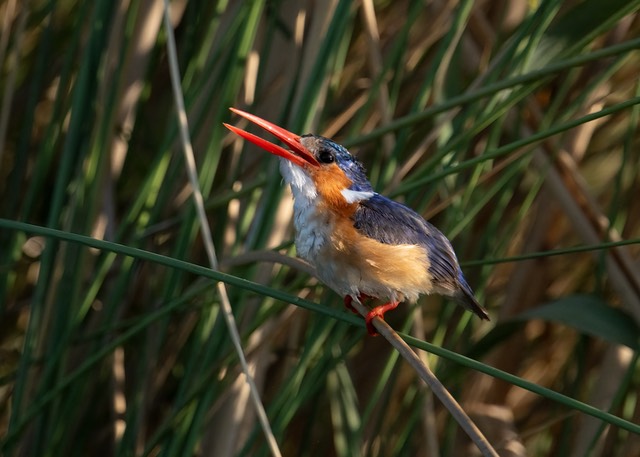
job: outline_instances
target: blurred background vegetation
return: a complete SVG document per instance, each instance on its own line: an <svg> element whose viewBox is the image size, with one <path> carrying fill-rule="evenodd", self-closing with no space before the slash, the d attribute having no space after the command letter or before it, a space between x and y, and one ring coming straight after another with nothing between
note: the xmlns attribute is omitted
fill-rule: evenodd
<svg viewBox="0 0 640 457"><path fill-rule="evenodd" d="M232 1L174 0L170 10L199 177L222 271L259 285L237 282L227 288L251 370L259 387L272 428L284 455L387 456L476 455L448 414L383 339L367 337L360 320L343 309L341 300L292 259L291 198L280 179L274 157L241 142L222 127L222 122L247 125L227 111L230 105L245 109L296 132L324 134L346 145L366 166L375 189L417 209L452 239L468 279L493 318L486 324L437 296L386 314L397 329L518 376L636 424L640 421L638 351L640 312L640 213L639 182L640 24L637 0L357 1ZM170 83L161 0L1 0L0 5L0 391L0 454L39 456L140 455L269 456L221 311L214 283L176 261L207 265L182 156ZM517 387L503 377L487 376L446 358L422 355L502 455L638 456L640 435L584 414L567 404ZM74 233L108 241L101 250L87 246ZM166 255L174 265L145 258L145 251ZM116 254L119 245L141 249L136 256ZM66 232L46 232L20 222Z"/></svg>

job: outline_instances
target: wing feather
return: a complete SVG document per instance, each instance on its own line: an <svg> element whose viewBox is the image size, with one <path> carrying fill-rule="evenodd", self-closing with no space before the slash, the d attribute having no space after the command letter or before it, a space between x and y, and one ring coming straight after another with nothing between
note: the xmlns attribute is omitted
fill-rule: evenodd
<svg viewBox="0 0 640 457"><path fill-rule="evenodd" d="M385 244L397 245L405 244L422 246L426 250L430 263L428 270L432 278L433 284L436 291L452 297L461 305L483 319L489 320L488 314L477 301L460 268L454 251L448 239L434 226L408 207L375 193L371 198L360 201L358 207L353 216L353 227L362 234Z"/></svg>
<svg viewBox="0 0 640 457"><path fill-rule="evenodd" d="M359 232L384 244L397 245L401 244L420 245L426 249L431 263L429 271L438 285L454 291L460 272L456 256L448 239L435 227L410 208L376 193L370 199L359 202L359 206L353 216L354 226Z"/></svg>

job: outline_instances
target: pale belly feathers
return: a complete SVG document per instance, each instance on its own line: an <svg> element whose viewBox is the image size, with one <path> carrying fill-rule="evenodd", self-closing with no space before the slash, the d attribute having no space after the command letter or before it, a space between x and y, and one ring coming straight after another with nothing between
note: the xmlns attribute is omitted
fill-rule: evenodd
<svg viewBox="0 0 640 457"><path fill-rule="evenodd" d="M387 245L362 235L356 231L351 221L341 219L328 211L322 211L318 201L318 194L306 173L282 159L280 168L285 181L290 184L294 198L294 209L295 243L298 255L315 266L319 279L342 296L350 295L355 298L363 294L383 300L416 302L420 294L435 292L429 272L429 259L425 249L416 245Z"/></svg>

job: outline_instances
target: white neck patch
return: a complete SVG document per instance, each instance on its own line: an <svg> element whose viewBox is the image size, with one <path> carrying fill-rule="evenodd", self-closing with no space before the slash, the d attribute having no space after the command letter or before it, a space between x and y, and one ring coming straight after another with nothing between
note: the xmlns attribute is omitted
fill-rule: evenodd
<svg viewBox="0 0 640 457"><path fill-rule="evenodd" d="M348 189L342 189L341 193L348 204L370 199L369 198L373 197L374 193L373 191L356 191Z"/></svg>

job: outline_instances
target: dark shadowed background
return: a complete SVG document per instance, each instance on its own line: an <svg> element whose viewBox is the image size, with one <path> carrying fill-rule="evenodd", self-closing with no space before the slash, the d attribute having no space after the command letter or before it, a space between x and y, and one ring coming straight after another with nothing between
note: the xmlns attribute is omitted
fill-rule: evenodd
<svg viewBox="0 0 640 457"><path fill-rule="evenodd" d="M222 272L259 284L228 283L228 293L247 357L277 442L285 456L476 456L456 423L384 339L367 337L361 321L343 308L341 297L326 289L294 257L291 195L282 184L275 157L239 140L221 125L224 121L247 128L246 122L228 112L230 105L252 112L297 133L318 133L344 144L364 163L375 189L414 208L451 238L466 275L493 320L485 323L439 297L424 297L415 308L404 304L386 316L395 329L480 361L490 376L421 350L421 354L502 456L638 456L640 436L625 428L580 412L576 400L630 422L640 423L638 352L640 313L640 200L639 196L640 0L356 1L245 1L175 0L170 3L182 85L201 187ZM208 266L182 153L171 87L162 0L1 0L0 17L0 454L39 456L265 456L270 454L225 324L214 282L176 260ZM557 400L518 387L491 366L567 396ZM170 257L164 264L140 251L128 256L115 243ZM92 248L76 233L109 242ZM314 303L288 304L283 298L296 296ZM66 232L47 232L23 223Z"/></svg>

